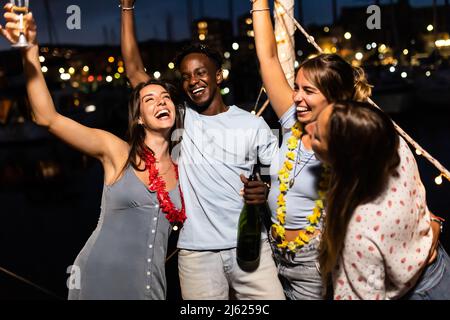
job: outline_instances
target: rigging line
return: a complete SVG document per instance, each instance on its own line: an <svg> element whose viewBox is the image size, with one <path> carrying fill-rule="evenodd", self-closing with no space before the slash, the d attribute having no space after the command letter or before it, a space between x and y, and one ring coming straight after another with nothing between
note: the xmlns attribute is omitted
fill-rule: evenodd
<svg viewBox="0 0 450 320"><path fill-rule="evenodd" d="M15 279L21 282L33 287L39 291L40 291L59 300L65 300L52 292L18 275L0 266L0 272L2 272Z"/></svg>
<svg viewBox="0 0 450 320"><path fill-rule="evenodd" d="M178 253L180 249L176 249L173 253L168 256L166 260L166 263L171 259Z"/></svg>
<svg viewBox="0 0 450 320"><path fill-rule="evenodd" d="M260 92L256 101L253 111L256 113L259 103L260 100L263 92L265 91L264 86L262 86L260 90Z"/></svg>
<svg viewBox="0 0 450 320"><path fill-rule="evenodd" d="M397 124L393 121L395 127L400 136L401 136L417 150L420 151L423 156L439 170L446 179L450 181L450 173L438 160L433 157L413 139ZM287 12L283 4L278 1L279 0L274 0L276 4L280 5L282 9L284 14L286 14L289 18L293 20L297 28L304 34L310 44L311 43L320 53L324 53L323 52L322 48L315 42L314 37L310 36L295 18ZM368 102L378 109L382 109L369 97Z"/></svg>
<svg viewBox="0 0 450 320"><path fill-rule="evenodd" d="M270 102L270 101L268 98L265 103L263 105L260 110L257 114L258 117L260 117L267 108Z"/></svg>

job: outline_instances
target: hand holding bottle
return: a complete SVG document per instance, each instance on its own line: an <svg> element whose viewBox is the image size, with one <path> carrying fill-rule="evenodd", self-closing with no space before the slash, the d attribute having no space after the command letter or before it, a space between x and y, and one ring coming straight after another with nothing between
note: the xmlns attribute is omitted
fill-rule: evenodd
<svg viewBox="0 0 450 320"><path fill-rule="evenodd" d="M262 180L251 181L243 175L240 176L242 182L244 185L244 189L243 196L247 204L252 205L257 205L264 204L267 198L268 188L266 184Z"/></svg>

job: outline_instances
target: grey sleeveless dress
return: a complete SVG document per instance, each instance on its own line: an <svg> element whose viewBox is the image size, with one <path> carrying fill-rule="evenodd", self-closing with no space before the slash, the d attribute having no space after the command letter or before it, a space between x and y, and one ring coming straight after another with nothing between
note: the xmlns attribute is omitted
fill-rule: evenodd
<svg viewBox="0 0 450 320"><path fill-rule="evenodd" d="M125 171L123 177L112 186L104 186L100 219L97 227L76 259L72 269L71 278L78 276L69 289L69 300L164 300L166 296L166 285L165 264L168 242L171 226L164 213L160 210L156 194L150 191L135 174L133 169L130 165ZM177 209L182 207L178 187L169 194Z"/></svg>

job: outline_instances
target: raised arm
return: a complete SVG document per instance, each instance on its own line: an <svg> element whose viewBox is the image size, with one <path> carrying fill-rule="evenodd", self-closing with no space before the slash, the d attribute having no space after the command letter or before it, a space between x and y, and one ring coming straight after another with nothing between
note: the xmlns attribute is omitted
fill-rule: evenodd
<svg viewBox="0 0 450 320"><path fill-rule="evenodd" d="M293 91L286 78L280 62L278 58L277 47L274 31L271 19L271 11L265 9L269 8L269 0L257 0L253 2L253 22L257 54L261 69L261 74L264 85L272 106L278 117L281 118L293 104Z"/></svg>
<svg viewBox="0 0 450 320"><path fill-rule="evenodd" d="M89 128L78 123L58 113L56 110L41 70L41 65L39 59L39 48L36 41L36 26L31 13L25 16L27 23L27 39L31 46L22 50L22 56L24 69L26 80L26 87L35 122L39 125L44 126L53 134L62 140L79 150L91 156L98 158L105 164L115 163L115 154L125 151L125 159L128 146L124 141L105 131ZM18 28L17 19L17 15L11 13L11 5L6 5L5 10L6 28L1 30L2 35L10 42L15 43L17 39L17 32Z"/></svg>
<svg viewBox="0 0 450 320"><path fill-rule="evenodd" d="M121 15L122 19L121 26L121 43L122 55L124 59L127 76L133 88L137 86L140 83L150 81L150 76L146 73L137 42L135 32L134 11L133 7L136 0L121 0L122 11Z"/></svg>

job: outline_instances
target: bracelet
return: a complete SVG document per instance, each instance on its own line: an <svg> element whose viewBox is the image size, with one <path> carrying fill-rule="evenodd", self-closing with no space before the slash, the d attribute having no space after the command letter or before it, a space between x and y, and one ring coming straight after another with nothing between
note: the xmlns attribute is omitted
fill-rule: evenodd
<svg viewBox="0 0 450 320"><path fill-rule="evenodd" d="M135 9L135 5L134 5L131 7L122 7L122 5L120 4L117 6L123 10L121 11L130 11Z"/></svg>
<svg viewBox="0 0 450 320"><path fill-rule="evenodd" d="M250 14L253 14L255 12L270 11L270 8L264 8L260 9L252 9L250 12Z"/></svg>

